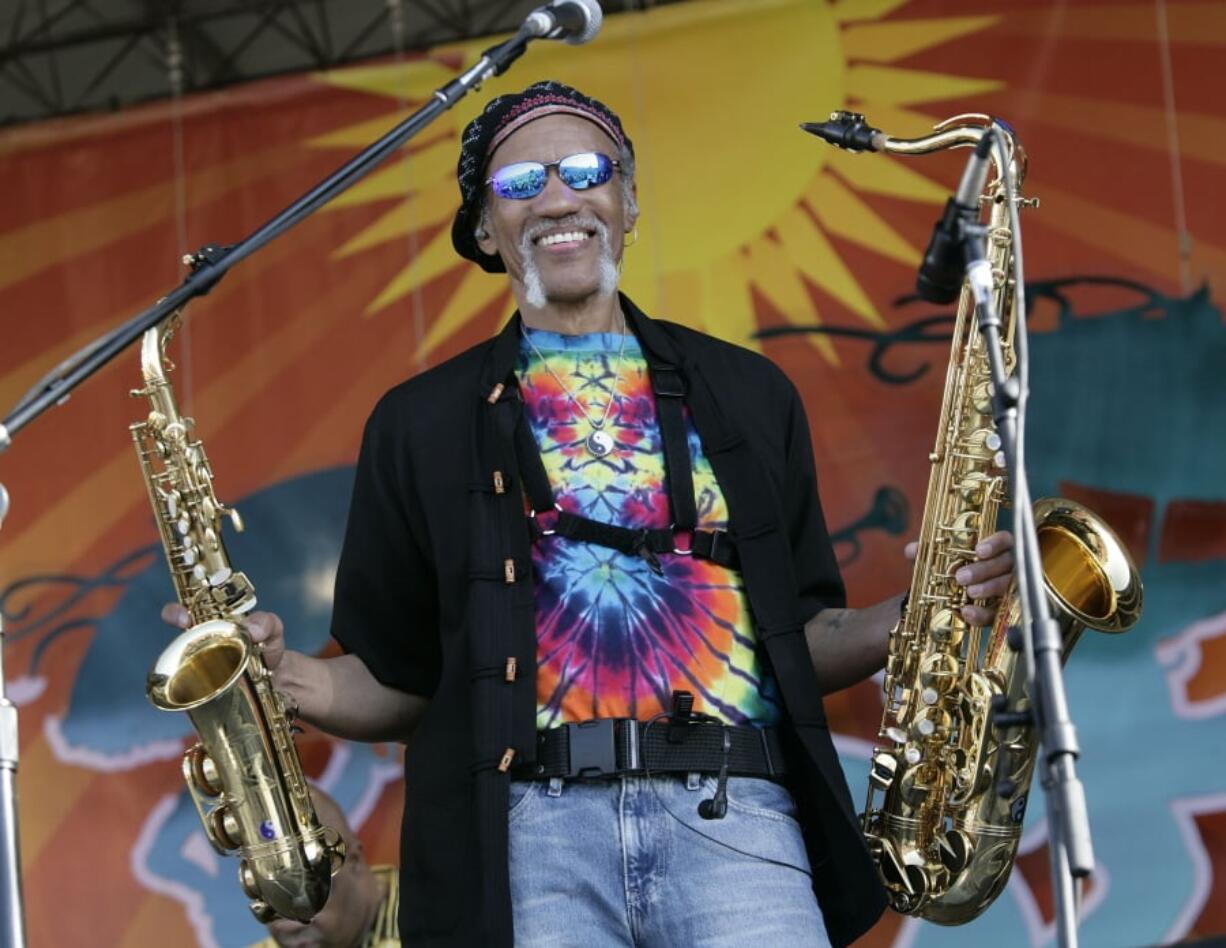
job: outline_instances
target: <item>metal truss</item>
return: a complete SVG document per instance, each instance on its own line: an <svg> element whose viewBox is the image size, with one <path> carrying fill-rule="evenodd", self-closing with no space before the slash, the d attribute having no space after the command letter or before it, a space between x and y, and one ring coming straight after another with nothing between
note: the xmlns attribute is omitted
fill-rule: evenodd
<svg viewBox="0 0 1226 948"><path fill-rule="evenodd" d="M0 126L89 111L116 110L142 101L225 86L257 78L302 71L328 69L365 59L514 29L526 13L545 0L0 0ZM606 14L643 9L681 0L602 0Z"/></svg>

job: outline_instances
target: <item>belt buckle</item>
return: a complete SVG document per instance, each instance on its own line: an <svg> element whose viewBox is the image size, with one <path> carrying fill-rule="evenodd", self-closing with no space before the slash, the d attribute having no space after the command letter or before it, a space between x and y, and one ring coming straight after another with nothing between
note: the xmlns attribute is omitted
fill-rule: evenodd
<svg viewBox="0 0 1226 948"><path fill-rule="evenodd" d="M565 724L568 734L569 764L567 777L572 778L594 777L617 774L620 769L618 765L616 741L616 719L599 719L591 721Z"/></svg>

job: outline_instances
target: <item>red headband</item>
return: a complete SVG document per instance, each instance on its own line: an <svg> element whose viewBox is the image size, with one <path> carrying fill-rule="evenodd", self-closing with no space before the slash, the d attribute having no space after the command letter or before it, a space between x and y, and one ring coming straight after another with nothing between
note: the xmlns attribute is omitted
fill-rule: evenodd
<svg viewBox="0 0 1226 948"><path fill-rule="evenodd" d="M505 115L492 137L486 153L487 158L515 131L534 120L552 114L571 114L589 121L601 128L621 148L625 147L624 138L614 125L596 110L565 96L548 93L530 97L519 103Z"/></svg>

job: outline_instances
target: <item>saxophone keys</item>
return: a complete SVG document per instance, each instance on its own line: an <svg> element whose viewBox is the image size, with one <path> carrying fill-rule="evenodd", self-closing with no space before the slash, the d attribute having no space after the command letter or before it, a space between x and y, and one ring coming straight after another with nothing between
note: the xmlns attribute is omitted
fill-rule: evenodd
<svg viewBox="0 0 1226 948"><path fill-rule="evenodd" d="M334 827L323 827L323 835L324 845L329 862L330 872L333 877L343 867L346 854L346 843Z"/></svg>
<svg viewBox="0 0 1226 948"><path fill-rule="evenodd" d="M898 763L896 758L890 752L879 752L873 756L869 779L873 786L882 791L887 790L893 782L896 774Z"/></svg>
<svg viewBox="0 0 1226 948"><path fill-rule="evenodd" d="M262 900L256 900L248 904L250 909L257 922L266 925L278 917L276 911L266 902Z"/></svg>
<svg viewBox="0 0 1226 948"><path fill-rule="evenodd" d="M973 470L963 476L957 485L957 493L961 500L968 505L977 506L982 504L990 479L988 474L978 470Z"/></svg>
<svg viewBox="0 0 1226 948"><path fill-rule="evenodd" d="M888 842L883 848L881 860L878 864L883 878L886 883L891 905L897 911L912 915L926 902L934 888L933 873L940 870L939 865L929 864L917 851L909 850L900 855Z"/></svg>
<svg viewBox="0 0 1226 948"><path fill-rule="evenodd" d="M241 845L242 839L241 828L228 803L223 803L209 813L209 829L214 839L223 849L230 850L238 849Z"/></svg>
<svg viewBox="0 0 1226 948"><path fill-rule="evenodd" d="M978 511L968 510L959 514L947 529L952 536L954 542L959 548L968 549L973 549L979 538L979 530L981 519Z"/></svg>
<svg viewBox="0 0 1226 948"><path fill-rule="evenodd" d="M960 873L970 862L974 852L974 846L970 836L964 830L950 830L939 837L937 843L938 857L942 865L952 874Z"/></svg>
<svg viewBox="0 0 1226 948"><path fill-rule="evenodd" d="M246 858L240 862L238 875L240 886L246 895L253 900L248 906L257 920L262 924L266 924L277 917L275 910L262 898L258 879L256 873Z"/></svg>
<svg viewBox="0 0 1226 948"><path fill-rule="evenodd" d="M958 449L956 455L976 467L990 463L1001 448L1003 443L993 427L982 427L971 432L958 443Z"/></svg>
<svg viewBox="0 0 1226 948"><path fill-rule="evenodd" d="M934 705L944 696L950 694L957 686L960 669L958 661L951 655L941 652L933 652L924 659L919 672L921 688L920 699L925 705Z"/></svg>
<svg viewBox="0 0 1226 948"><path fill-rule="evenodd" d="M904 773L899 781L899 791L904 800L911 806L921 806L934 791L941 787L941 769L931 762L922 762L916 766L912 766Z"/></svg>
<svg viewBox="0 0 1226 948"><path fill-rule="evenodd" d="M930 706L921 710L916 716L911 729L911 734L919 743L942 744L948 740L952 724L952 719L949 713L939 706Z"/></svg>
<svg viewBox="0 0 1226 948"><path fill-rule="evenodd" d="M993 386L990 380L984 380L973 386L971 393L971 400L973 408L978 414L991 417L993 413L992 397L994 392Z"/></svg>
<svg viewBox="0 0 1226 948"><path fill-rule="evenodd" d="M932 641L944 648L955 649L960 646L966 627L965 621L952 609L947 607L937 610L932 616L929 627L929 635Z"/></svg>
<svg viewBox="0 0 1226 948"><path fill-rule="evenodd" d="M192 786L208 797L217 797L221 795L223 788L218 770L214 761L201 744L196 744L185 754L184 765L185 775Z"/></svg>

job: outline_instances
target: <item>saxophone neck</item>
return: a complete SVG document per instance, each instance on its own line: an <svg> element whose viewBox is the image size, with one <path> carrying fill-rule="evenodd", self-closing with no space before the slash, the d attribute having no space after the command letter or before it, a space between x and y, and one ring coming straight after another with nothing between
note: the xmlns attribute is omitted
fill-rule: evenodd
<svg viewBox="0 0 1226 948"><path fill-rule="evenodd" d="M144 396L150 399L152 409L160 415L165 424L182 423L168 374L174 367L166 355L166 347L179 325L181 311L177 311L165 322L146 331L141 341L141 366L144 388L131 392L135 396Z"/></svg>
<svg viewBox="0 0 1226 948"><path fill-rule="evenodd" d="M869 151L911 156L928 154L949 149L975 147L990 129L1005 143L1005 153L1011 165L1015 181L1020 185L1026 173L1027 163L1026 155L1010 125L1003 120L981 113L967 113L951 117L936 124L932 134L915 138L896 138L870 125L863 114L836 110L827 122L802 124L803 129L838 147L857 152ZM1001 158L994 148L990 154L998 181L1001 177Z"/></svg>

